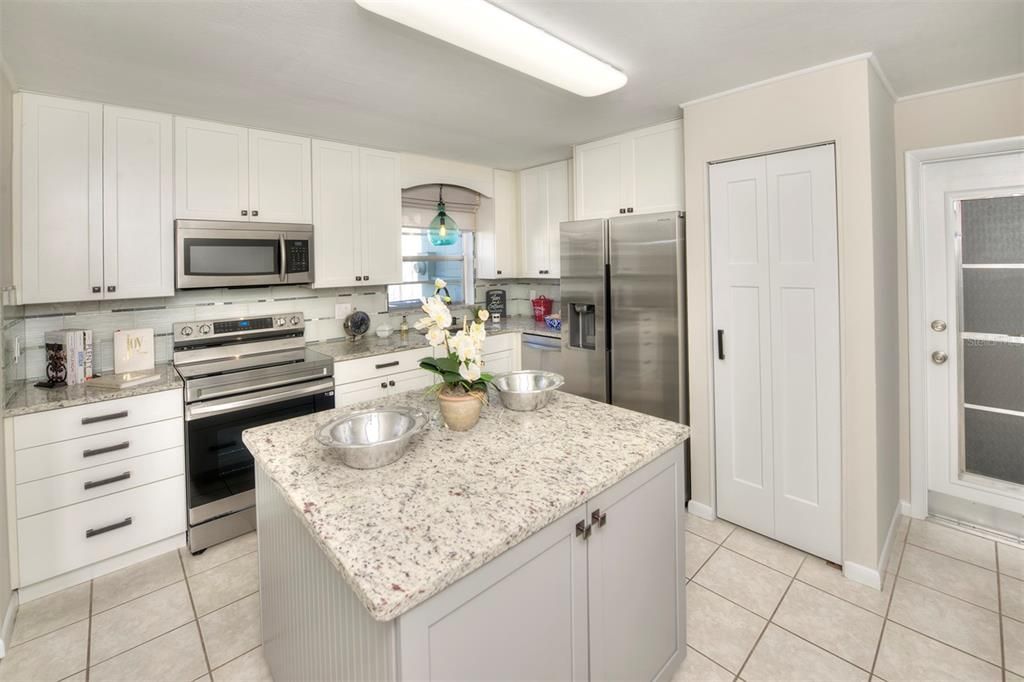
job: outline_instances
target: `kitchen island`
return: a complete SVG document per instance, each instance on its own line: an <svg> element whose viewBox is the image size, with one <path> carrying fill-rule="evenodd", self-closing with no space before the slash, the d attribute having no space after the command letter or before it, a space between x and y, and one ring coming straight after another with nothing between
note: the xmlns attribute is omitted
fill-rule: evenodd
<svg viewBox="0 0 1024 682"><path fill-rule="evenodd" d="M494 396L473 431L453 433L441 425L434 399L414 390L358 407L409 405L430 414L429 424L398 463L372 471L351 470L333 459L313 437L317 429L345 410L323 412L246 431L243 438L257 463L257 501L264 653L276 679L669 679L685 655L683 503L684 478L682 446L690 431L684 426L560 392L546 408L529 414L506 410Z"/></svg>

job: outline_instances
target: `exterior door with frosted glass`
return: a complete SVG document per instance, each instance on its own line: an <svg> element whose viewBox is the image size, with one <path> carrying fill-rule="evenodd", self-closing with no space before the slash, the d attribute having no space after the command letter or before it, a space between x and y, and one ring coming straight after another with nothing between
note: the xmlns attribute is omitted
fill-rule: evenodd
<svg viewBox="0 0 1024 682"><path fill-rule="evenodd" d="M1015 153L929 164L924 171L922 227L925 249L924 307L928 317L925 341L928 459L929 512L1012 531L1024 510L1024 153Z"/></svg>

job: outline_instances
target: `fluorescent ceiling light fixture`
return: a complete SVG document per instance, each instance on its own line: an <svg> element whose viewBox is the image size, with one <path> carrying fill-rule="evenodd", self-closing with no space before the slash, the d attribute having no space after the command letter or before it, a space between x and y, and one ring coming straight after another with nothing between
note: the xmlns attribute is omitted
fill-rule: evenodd
<svg viewBox="0 0 1024 682"><path fill-rule="evenodd" d="M355 0L359 5L372 12L584 97L596 96L621 88L628 80L624 73L484 0Z"/></svg>

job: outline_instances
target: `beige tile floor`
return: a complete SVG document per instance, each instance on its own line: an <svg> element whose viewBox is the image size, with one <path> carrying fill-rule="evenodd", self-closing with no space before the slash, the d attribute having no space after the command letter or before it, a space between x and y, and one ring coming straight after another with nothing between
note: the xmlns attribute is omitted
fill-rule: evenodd
<svg viewBox="0 0 1024 682"><path fill-rule="evenodd" d="M254 533L214 547L195 557L185 551L171 552L21 606L15 622L11 647L0 664L0 680L35 682L78 681L173 681L258 682L271 679L260 647L260 621L256 537Z"/></svg>
<svg viewBox="0 0 1024 682"><path fill-rule="evenodd" d="M836 680L935 681L939 680L1024 682L1024 549L931 521L901 519L881 592L850 581L822 560L720 520L709 522L689 515L686 536L687 616L688 656L675 680Z"/></svg>
<svg viewBox="0 0 1024 682"><path fill-rule="evenodd" d="M687 519L688 656L675 680L917 680L1000 680L1024 682L1024 550L932 522L901 520L882 592L851 582L823 561L720 520L710 523L692 516ZM214 547L199 557L173 552L24 605L18 613L9 653L0 664L0 680L53 681L261 681L270 679L260 644L260 623L255 534Z"/></svg>

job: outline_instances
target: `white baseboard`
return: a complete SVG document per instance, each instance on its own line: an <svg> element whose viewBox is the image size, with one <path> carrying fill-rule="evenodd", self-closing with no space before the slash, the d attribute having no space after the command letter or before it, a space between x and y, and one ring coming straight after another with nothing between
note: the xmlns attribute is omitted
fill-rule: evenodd
<svg viewBox="0 0 1024 682"><path fill-rule="evenodd" d="M709 506L692 499L691 499L687 506L688 512L696 516L712 522L717 518L713 509Z"/></svg>
<svg viewBox="0 0 1024 682"><path fill-rule="evenodd" d="M912 507L911 503L906 500L901 500L899 503L899 510L902 515L913 518Z"/></svg>
<svg viewBox="0 0 1024 682"><path fill-rule="evenodd" d="M848 561L844 561L843 566L843 573L845 577L856 582L881 591L881 575L878 570L873 569Z"/></svg>
<svg viewBox="0 0 1024 682"><path fill-rule="evenodd" d="M8 604L0 629L0 659L6 655L7 643L11 641L15 619L17 614L19 603L19 594L17 590L13 590L11 594Z"/></svg>

